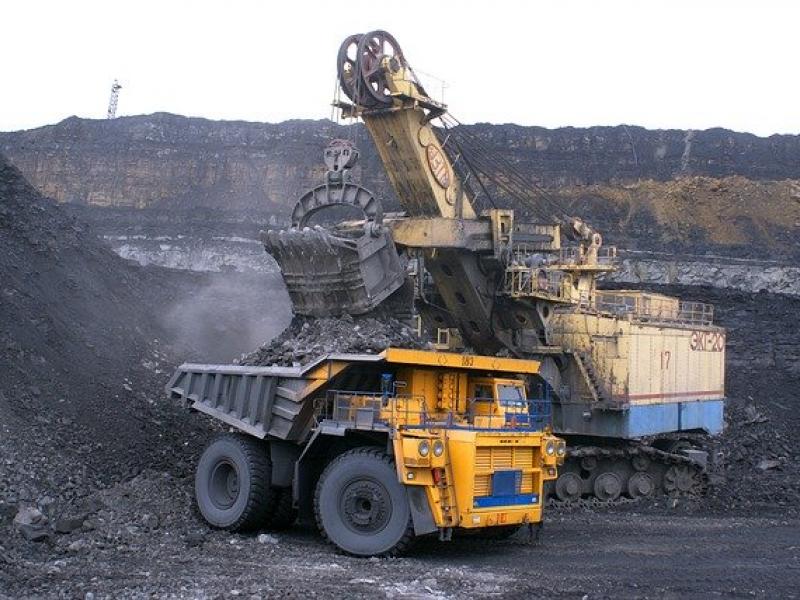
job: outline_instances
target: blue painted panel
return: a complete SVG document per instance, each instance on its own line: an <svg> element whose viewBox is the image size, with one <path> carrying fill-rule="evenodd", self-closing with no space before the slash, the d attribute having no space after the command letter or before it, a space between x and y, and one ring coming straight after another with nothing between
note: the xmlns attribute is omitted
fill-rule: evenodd
<svg viewBox="0 0 800 600"><path fill-rule="evenodd" d="M474 498L474 508L486 508L504 506L538 504L539 500L538 494L518 494L509 496L486 496Z"/></svg>
<svg viewBox="0 0 800 600"><path fill-rule="evenodd" d="M712 400L692 400L652 404L631 404L626 410L604 410L593 408L587 404L559 404L555 406L553 426L556 434L569 434L592 435L610 438L634 439L640 437L681 431L704 430L715 436L722 431L723 425L724 399L714 399ZM586 418L587 413L592 416Z"/></svg>
<svg viewBox="0 0 800 600"><path fill-rule="evenodd" d="M492 476L492 496L512 496L518 494L521 480L521 470L506 470L494 472Z"/></svg>
<svg viewBox="0 0 800 600"><path fill-rule="evenodd" d="M632 405L627 414L627 431L628 437L639 437L669 431L677 431L679 414L678 402L668 404ZM622 413L623 418L626 413Z"/></svg>
<svg viewBox="0 0 800 600"><path fill-rule="evenodd" d="M724 403L720 400L714 401L705 401L687 402L681 403L680 425L682 430L702 429L713 435L721 433L723 428L724 418L723 419Z"/></svg>
<svg viewBox="0 0 800 600"><path fill-rule="evenodd" d="M627 417L627 432L629 437L636 437L668 432L695 430L704 430L713 435L721 432L723 427L723 412L724 400L708 400L646 405L631 405Z"/></svg>

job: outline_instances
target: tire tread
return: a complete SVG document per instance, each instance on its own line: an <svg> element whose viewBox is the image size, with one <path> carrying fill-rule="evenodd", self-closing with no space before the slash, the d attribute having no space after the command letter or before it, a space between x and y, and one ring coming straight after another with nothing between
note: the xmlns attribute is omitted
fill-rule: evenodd
<svg viewBox="0 0 800 600"><path fill-rule="evenodd" d="M251 474L251 481L246 505L238 519L229 525L216 528L233 532L246 532L258 529L268 520L274 508L276 499L276 489L271 487L271 462L267 450L263 442L245 434L235 433L223 433L212 438L206 447L206 450L221 440L228 440L238 446L244 456Z"/></svg>
<svg viewBox="0 0 800 600"><path fill-rule="evenodd" d="M317 484L314 496L314 512L318 530L325 541L335 547L340 553L350 556L361 556L346 551L337 546L327 535L322 524L320 501L321 490L324 482L335 466L347 460L353 456L362 456L375 458L385 463L394 470L395 465L394 459L379 447L363 446L341 453L326 466ZM374 555L380 557L396 557L408 552L415 542L415 537L412 519L409 514L409 521L402 537L393 547L381 553Z"/></svg>

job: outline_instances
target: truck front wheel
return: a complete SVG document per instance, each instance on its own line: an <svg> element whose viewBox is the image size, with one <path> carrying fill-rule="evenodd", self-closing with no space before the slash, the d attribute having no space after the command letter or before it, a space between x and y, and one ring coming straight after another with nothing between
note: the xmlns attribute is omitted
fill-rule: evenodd
<svg viewBox="0 0 800 600"><path fill-rule="evenodd" d="M200 513L210 525L231 531L243 531L255 529L262 525L274 508L276 491L271 487L271 465L265 445L252 437L239 434L222 434L212 440L202 454L197 466L195 481L195 498Z"/></svg>
<svg viewBox="0 0 800 600"><path fill-rule="evenodd" d="M406 491L403 485L398 481L396 471L391 457L378 448L365 447L348 451L338 456L326 467L317 485L314 504L317 522L323 536L345 553L357 556L396 556L408 549L414 537L413 526Z"/></svg>

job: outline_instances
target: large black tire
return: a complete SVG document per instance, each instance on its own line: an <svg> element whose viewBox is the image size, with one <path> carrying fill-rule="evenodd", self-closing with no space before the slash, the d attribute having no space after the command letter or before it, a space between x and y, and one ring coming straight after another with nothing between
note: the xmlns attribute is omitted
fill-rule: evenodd
<svg viewBox="0 0 800 600"><path fill-rule="evenodd" d="M292 488L278 488L274 508L268 518L264 526L269 529L277 531L286 529L292 526L297 520L298 512L293 503Z"/></svg>
<svg viewBox="0 0 800 600"><path fill-rule="evenodd" d="M344 553L356 556L397 556L409 549L414 539L413 525L406 491L398 479L392 458L379 448L365 447L351 450L340 455L326 467L317 485L314 502L317 523L322 535Z"/></svg>
<svg viewBox="0 0 800 600"><path fill-rule="evenodd" d="M232 531L246 531L256 529L263 525L274 509L276 492L271 486L271 465L266 446L258 440L241 434L223 434L214 438L205 449L198 462L195 479L195 497L198 510L205 520L214 527Z"/></svg>

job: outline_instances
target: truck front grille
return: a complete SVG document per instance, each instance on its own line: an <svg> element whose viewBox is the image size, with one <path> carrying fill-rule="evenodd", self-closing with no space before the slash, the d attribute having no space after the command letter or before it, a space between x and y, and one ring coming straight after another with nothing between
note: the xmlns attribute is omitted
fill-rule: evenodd
<svg viewBox="0 0 800 600"><path fill-rule="evenodd" d="M477 448L475 458L475 477L473 493L474 497L488 496L492 495L491 482L493 473L498 470L520 470L522 473L519 493L534 493L534 479L533 474L535 451L534 447L507 447L487 446Z"/></svg>

